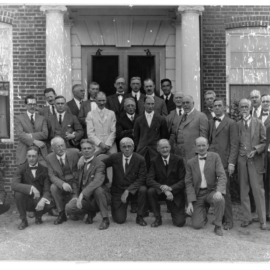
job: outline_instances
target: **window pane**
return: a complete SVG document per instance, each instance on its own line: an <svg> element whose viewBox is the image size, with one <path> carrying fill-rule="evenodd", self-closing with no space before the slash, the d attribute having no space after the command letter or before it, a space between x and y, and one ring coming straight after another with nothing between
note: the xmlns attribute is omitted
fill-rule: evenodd
<svg viewBox="0 0 270 270"><path fill-rule="evenodd" d="M257 47L256 51L259 52L268 52L269 50L269 37L267 36L258 36L257 39Z"/></svg>
<svg viewBox="0 0 270 270"><path fill-rule="evenodd" d="M256 50L256 45L257 41L256 36L245 36L243 39L243 51L246 52L255 52Z"/></svg>
<svg viewBox="0 0 270 270"><path fill-rule="evenodd" d="M256 74L255 79L256 83L263 84L268 83L268 70L266 69L256 69Z"/></svg>
<svg viewBox="0 0 270 270"><path fill-rule="evenodd" d="M236 84L242 84L243 70L244 69L238 68L236 69L231 69L230 74L230 79L229 83Z"/></svg>
<svg viewBox="0 0 270 270"><path fill-rule="evenodd" d="M243 68L243 53L231 53L231 67L233 68L238 67Z"/></svg>
<svg viewBox="0 0 270 270"><path fill-rule="evenodd" d="M238 36L231 36L230 41L231 52L242 52L243 50L243 39Z"/></svg>
<svg viewBox="0 0 270 270"><path fill-rule="evenodd" d="M256 53L256 67L259 68L267 68L268 65L269 67L268 62L269 57L268 53Z"/></svg>
<svg viewBox="0 0 270 270"><path fill-rule="evenodd" d="M254 53L244 53L243 55L243 59L244 67L247 68L255 68L256 66L256 54Z"/></svg>
<svg viewBox="0 0 270 270"><path fill-rule="evenodd" d="M243 79L243 83L248 84L253 83L251 84L255 83L255 70L253 69L244 69L244 71L243 75L244 75Z"/></svg>

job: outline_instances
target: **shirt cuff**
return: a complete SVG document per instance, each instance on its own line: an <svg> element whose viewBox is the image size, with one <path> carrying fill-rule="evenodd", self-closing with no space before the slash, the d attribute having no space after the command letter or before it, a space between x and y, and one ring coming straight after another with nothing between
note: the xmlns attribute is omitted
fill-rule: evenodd
<svg viewBox="0 0 270 270"><path fill-rule="evenodd" d="M235 165L230 163L228 164L235 167Z"/></svg>
<svg viewBox="0 0 270 270"><path fill-rule="evenodd" d="M50 201L43 197L41 198L44 200L45 204L50 204Z"/></svg>
<svg viewBox="0 0 270 270"><path fill-rule="evenodd" d="M31 186L30 192L30 196L33 192L33 188L35 187Z"/></svg>

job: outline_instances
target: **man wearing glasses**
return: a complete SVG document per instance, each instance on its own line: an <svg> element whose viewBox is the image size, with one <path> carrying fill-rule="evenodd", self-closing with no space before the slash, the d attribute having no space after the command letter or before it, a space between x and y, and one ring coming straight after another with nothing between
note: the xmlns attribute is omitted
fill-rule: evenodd
<svg viewBox="0 0 270 270"><path fill-rule="evenodd" d="M44 116L40 115L36 113L37 101L36 97L32 95L28 95L25 99L25 104L27 111L23 114L15 117L15 128L17 136L19 141L17 149L16 158L16 164L23 164L26 160L26 156L27 148L31 145L36 145L41 151L43 157L47 156L47 149L45 141L46 141L48 137L48 133L47 122Z"/></svg>

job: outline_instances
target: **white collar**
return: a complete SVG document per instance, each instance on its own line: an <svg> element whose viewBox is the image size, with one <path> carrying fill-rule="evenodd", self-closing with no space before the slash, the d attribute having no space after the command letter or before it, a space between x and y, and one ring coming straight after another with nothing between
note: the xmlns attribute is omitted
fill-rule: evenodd
<svg viewBox="0 0 270 270"><path fill-rule="evenodd" d="M134 98L136 94L137 95L137 99L141 98L140 97L140 91L137 92L137 93L133 91L132 90L132 95Z"/></svg>
<svg viewBox="0 0 270 270"><path fill-rule="evenodd" d="M167 96L164 94L163 93L164 100L165 100ZM168 96L168 98L169 100L171 96L171 92Z"/></svg>
<svg viewBox="0 0 270 270"><path fill-rule="evenodd" d="M176 111L179 115L179 110L181 113L182 115L183 109L184 108L177 108L176 106Z"/></svg>
<svg viewBox="0 0 270 270"><path fill-rule="evenodd" d="M38 166L38 162L34 165L30 165L29 163L29 167L34 167Z"/></svg>
<svg viewBox="0 0 270 270"><path fill-rule="evenodd" d="M60 162L60 159L64 160L63 159L65 160L66 154L65 152L62 156L60 156L56 155L57 158Z"/></svg>
<svg viewBox="0 0 270 270"><path fill-rule="evenodd" d="M150 112L152 113L147 113L145 110L145 114L146 118L149 116L153 117L154 111Z"/></svg>
<svg viewBox="0 0 270 270"><path fill-rule="evenodd" d="M135 117L135 113L131 115L127 113L126 114L129 119L131 119L132 115L134 119Z"/></svg>
<svg viewBox="0 0 270 270"><path fill-rule="evenodd" d="M33 119L35 120L35 114L36 113L32 114L27 111L27 114L30 120L31 120L31 115L33 115Z"/></svg>
<svg viewBox="0 0 270 270"><path fill-rule="evenodd" d="M94 156L92 156L92 157L88 159L84 159L84 163L88 163L91 162L94 158Z"/></svg>
<svg viewBox="0 0 270 270"><path fill-rule="evenodd" d="M198 153L198 158L200 161L200 158L206 158L207 156L207 152L204 156L200 156Z"/></svg>
<svg viewBox="0 0 270 270"><path fill-rule="evenodd" d="M169 165L169 162L170 156L169 154L167 158L165 158L162 156L163 161L165 161L166 160Z"/></svg>
<svg viewBox="0 0 270 270"><path fill-rule="evenodd" d="M56 110L56 113L59 119L59 115L63 115L62 116L64 119L65 112L67 111L65 111L61 113L58 113ZM63 120L63 119L62 118L62 120Z"/></svg>
<svg viewBox="0 0 270 270"><path fill-rule="evenodd" d="M124 160L128 159L128 163L129 162L133 155L132 153L129 157L127 157L123 155L122 154L123 160Z"/></svg>
<svg viewBox="0 0 270 270"><path fill-rule="evenodd" d="M78 108L80 108L81 104L79 100L77 100L74 96L74 100ZM82 99L82 101L83 101L83 100Z"/></svg>
<svg viewBox="0 0 270 270"><path fill-rule="evenodd" d="M189 112L186 114L189 115L193 112L195 108L193 106L193 109Z"/></svg>
<svg viewBox="0 0 270 270"><path fill-rule="evenodd" d="M221 122L225 116L225 114L223 114L223 115L219 117L217 116L214 117L221 119Z"/></svg>

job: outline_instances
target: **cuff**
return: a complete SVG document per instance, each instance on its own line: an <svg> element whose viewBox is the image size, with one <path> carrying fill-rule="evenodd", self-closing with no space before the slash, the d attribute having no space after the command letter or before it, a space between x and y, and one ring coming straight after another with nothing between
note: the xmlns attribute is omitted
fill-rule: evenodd
<svg viewBox="0 0 270 270"><path fill-rule="evenodd" d="M228 164L232 166L235 167L235 165L231 163Z"/></svg>
<svg viewBox="0 0 270 270"><path fill-rule="evenodd" d="M30 196L33 192L33 188L35 187L31 186L30 193L29 192Z"/></svg>

